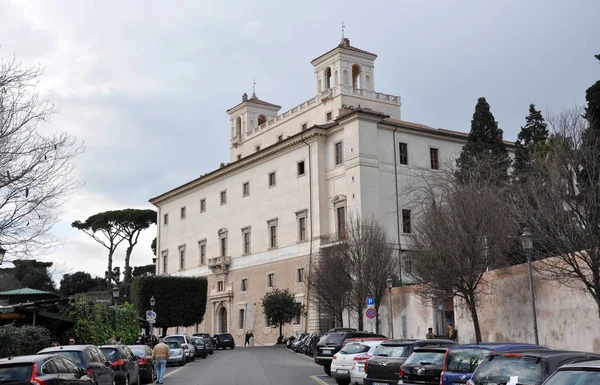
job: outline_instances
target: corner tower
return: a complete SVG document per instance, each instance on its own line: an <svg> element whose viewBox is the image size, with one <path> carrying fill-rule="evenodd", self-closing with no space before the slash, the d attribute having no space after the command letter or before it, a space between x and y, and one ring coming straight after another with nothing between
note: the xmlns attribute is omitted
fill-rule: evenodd
<svg viewBox="0 0 600 385"><path fill-rule="evenodd" d="M248 135L271 119L275 118L281 107L277 105L263 101L257 98L254 92L249 99L245 92L242 96L242 102L226 111L230 115L231 138L231 147L234 148L242 144Z"/></svg>

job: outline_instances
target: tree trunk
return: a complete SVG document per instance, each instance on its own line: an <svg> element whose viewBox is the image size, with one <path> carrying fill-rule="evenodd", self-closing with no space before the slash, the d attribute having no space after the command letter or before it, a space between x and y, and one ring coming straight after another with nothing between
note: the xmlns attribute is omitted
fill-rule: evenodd
<svg viewBox="0 0 600 385"><path fill-rule="evenodd" d="M113 256L114 250L110 250L112 251L109 251L108 259L108 263L107 282L107 290L110 290L112 286L112 272Z"/></svg>
<svg viewBox="0 0 600 385"><path fill-rule="evenodd" d="M280 341L282 336L282 326L284 325L280 324L279 325L279 337L278 341Z"/></svg>
<svg viewBox="0 0 600 385"><path fill-rule="evenodd" d="M358 327L357 327L359 331L363 331L364 330L363 315L363 311L362 307L359 307L357 311Z"/></svg>
<svg viewBox="0 0 600 385"><path fill-rule="evenodd" d="M473 322L476 339L477 344L478 343L482 342L481 333L476 306L474 295L469 297L468 301L467 299L467 304L471 313L471 315Z"/></svg>
<svg viewBox="0 0 600 385"><path fill-rule="evenodd" d="M130 259L132 252L133 246L129 245L126 250L124 276L123 284L126 288L129 283L130 283L131 279L131 274Z"/></svg>

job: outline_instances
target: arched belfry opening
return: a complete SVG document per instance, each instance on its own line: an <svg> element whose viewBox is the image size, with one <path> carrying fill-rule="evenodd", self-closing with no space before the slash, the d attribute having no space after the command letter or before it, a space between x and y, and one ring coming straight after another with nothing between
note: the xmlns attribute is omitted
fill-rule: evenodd
<svg viewBox="0 0 600 385"><path fill-rule="evenodd" d="M360 89L360 66L356 64L352 66L352 82L353 88L358 89Z"/></svg>
<svg viewBox="0 0 600 385"><path fill-rule="evenodd" d="M332 71L330 67L327 67L325 71L325 88L326 90L331 88L332 80Z"/></svg>
<svg viewBox="0 0 600 385"><path fill-rule="evenodd" d="M236 120L236 129L235 134L237 137L241 137L242 125L241 117L237 117Z"/></svg>
<svg viewBox="0 0 600 385"><path fill-rule="evenodd" d="M260 126L266 122L266 116L262 114L258 116L258 126Z"/></svg>

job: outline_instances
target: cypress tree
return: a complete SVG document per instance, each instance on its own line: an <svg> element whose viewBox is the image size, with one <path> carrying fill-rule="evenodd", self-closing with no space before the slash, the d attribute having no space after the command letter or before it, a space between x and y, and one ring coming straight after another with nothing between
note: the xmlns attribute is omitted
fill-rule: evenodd
<svg viewBox="0 0 600 385"><path fill-rule="evenodd" d="M546 143L549 134L547 125L541 111L535 109L535 105L530 103L529 110L529 114L526 118L526 125L522 127L516 142L516 146L514 166L514 173L516 177L520 179L524 178L532 163L536 154L542 145Z"/></svg>
<svg viewBox="0 0 600 385"><path fill-rule="evenodd" d="M481 97L478 100L471 124L471 130L468 136L467 142L463 149L457 162L459 169L458 177L465 181L474 178L477 180L507 180L510 161L506 148L503 142L503 132L498 126L487 102L485 98Z"/></svg>

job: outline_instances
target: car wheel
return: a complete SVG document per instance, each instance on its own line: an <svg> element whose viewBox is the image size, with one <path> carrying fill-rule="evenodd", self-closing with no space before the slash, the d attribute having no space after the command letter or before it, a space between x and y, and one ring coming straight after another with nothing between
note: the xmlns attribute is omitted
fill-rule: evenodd
<svg viewBox="0 0 600 385"><path fill-rule="evenodd" d="M195 354L195 352L191 359L191 361L195 361L195 357L196 359Z"/></svg>
<svg viewBox="0 0 600 385"><path fill-rule="evenodd" d="M325 365L323 366L325 374L329 376L331 376L331 367L329 365Z"/></svg>

